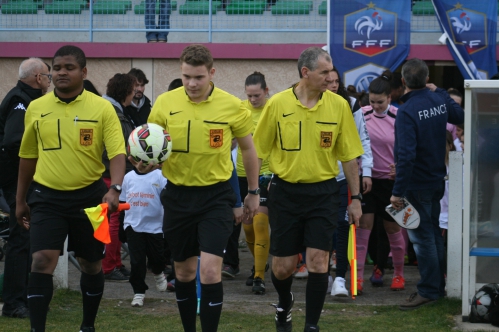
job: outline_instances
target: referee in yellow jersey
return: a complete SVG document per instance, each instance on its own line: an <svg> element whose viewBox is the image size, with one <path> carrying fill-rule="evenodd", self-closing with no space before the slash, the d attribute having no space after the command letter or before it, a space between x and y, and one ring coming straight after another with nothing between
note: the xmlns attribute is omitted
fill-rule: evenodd
<svg viewBox="0 0 499 332"><path fill-rule="evenodd" d="M95 332L94 323L104 288L104 277L101 267L101 261L104 256L104 244L93 238L93 226L80 209L95 206L103 202L108 203L111 212L117 209L119 194L125 170L125 149L120 122L111 103L83 89L83 82L87 73L85 53L77 47L68 45L62 47L55 53L52 65L54 91L34 101L29 105L25 117L25 130L19 153L20 158L16 216L19 223L30 230L31 248L33 259L28 287L28 302L30 311L31 331L40 332L45 330L47 311L53 292L52 276L65 241L68 236L68 251L74 251L82 270L80 282L83 301L83 320L79 331ZM105 169L102 160L104 145L110 158L111 186L109 192L101 177ZM26 201L27 190L33 180L33 192L28 199L29 207Z"/></svg>
<svg viewBox="0 0 499 332"><path fill-rule="evenodd" d="M306 249L306 262L309 273L306 290L306 308L305 331L319 331L318 324L326 294L328 282L328 260L340 202L339 189L335 178L339 171L336 161L341 160L352 196L352 203L349 207L349 220L358 224L361 213L358 168L356 158L363 154L361 142L348 103L341 97L327 90L327 86L332 80L333 63L330 56L321 48L311 47L302 52L298 61L299 83L288 89L273 96L267 103L254 133L254 140L260 162L268 158L271 171L275 174L271 182L267 202L271 231L271 243L270 252L273 256L271 279L279 297L275 320L277 331L292 332L291 312L294 300L291 287L298 254Z"/></svg>
<svg viewBox="0 0 499 332"><path fill-rule="evenodd" d="M235 203L235 194L229 183L233 168L231 157L231 139L235 136L241 149L248 182L248 194L244 202L245 216L251 220L259 207L258 162L251 135L253 128L251 113L244 107L239 99L216 87L211 81L215 72L212 55L206 47L201 45L192 45L185 48L180 57L183 86L160 95L155 102L148 121L160 125L170 132L174 150L162 167L163 174L169 181L161 196L165 212L163 229L175 262L176 278L176 298L184 330L190 332L196 330L196 311L197 307L196 284L196 273L199 254L200 260L201 294L200 313L201 326L204 332L217 331L223 300L223 289L221 279L221 269L224 250L234 225L233 207ZM146 168L139 163L138 169L143 172L149 171L151 166Z"/></svg>

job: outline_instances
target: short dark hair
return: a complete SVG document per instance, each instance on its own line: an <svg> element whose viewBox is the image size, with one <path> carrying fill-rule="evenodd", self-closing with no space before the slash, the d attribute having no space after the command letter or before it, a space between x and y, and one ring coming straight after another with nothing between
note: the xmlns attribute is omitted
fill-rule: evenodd
<svg viewBox="0 0 499 332"><path fill-rule="evenodd" d="M454 88L449 88L447 91L447 92L449 95L453 95L461 98L462 99L463 97L460 91Z"/></svg>
<svg viewBox="0 0 499 332"><path fill-rule="evenodd" d="M95 94L99 96L101 96L100 94L94 85L90 80L86 79L83 82L84 89Z"/></svg>
<svg viewBox="0 0 499 332"><path fill-rule="evenodd" d="M187 46L182 52L180 59L181 64L185 63L195 67L201 66L205 65L208 70L211 70L213 66L213 58L210 51L206 46L199 44L192 44L194 45Z"/></svg>
<svg viewBox="0 0 499 332"><path fill-rule="evenodd" d="M401 73L397 72L393 73L392 74L392 78L390 82L392 91L393 90L398 89L403 86L402 79L401 81L402 76Z"/></svg>
<svg viewBox="0 0 499 332"><path fill-rule="evenodd" d="M70 45L65 45L57 50L54 56L54 58L59 57L69 56L73 56L78 64L81 68L82 69L86 67L86 58L85 54L82 49L76 46ZM53 64L54 63L52 59L52 66Z"/></svg>
<svg viewBox="0 0 499 332"><path fill-rule="evenodd" d="M172 80L169 85L168 87L168 91L170 91L183 86L182 79L178 78L177 78L173 80Z"/></svg>
<svg viewBox="0 0 499 332"><path fill-rule="evenodd" d="M135 87L137 80L134 76L128 74L124 74L118 73L113 76L109 81L107 85L106 95L121 103L125 101L126 97L132 93Z"/></svg>
<svg viewBox="0 0 499 332"><path fill-rule="evenodd" d="M245 86L253 85L257 85L260 84L261 88L261 89L265 90L267 87L264 74L261 73L257 71L255 71L255 72L251 74L246 78L245 82Z"/></svg>
<svg viewBox="0 0 499 332"><path fill-rule="evenodd" d="M324 57L329 61L331 61L331 57L326 51L319 47L309 47L302 52L299 57L297 66L299 73L299 77L302 78L301 68L306 67L312 71L317 68L317 63L320 57Z"/></svg>
<svg viewBox="0 0 499 332"><path fill-rule="evenodd" d="M428 67L424 61L418 58L414 58L409 60L403 65L402 70L402 77L404 78L406 86L411 89L421 89L426 87L427 78L429 77L429 71Z"/></svg>
<svg viewBox="0 0 499 332"><path fill-rule="evenodd" d="M370 93L389 96L391 93L391 81L393 77L393 76L390 70L386 70L378 77L371 82L369 86L369 93Z"/></svg>
<svg viewBox="0 0 499 332"><path fill-rule="evenodd" d="M337 94L345 99L349 104L350 106L350 98L347 90L344 85L344 84L341 79L341 75L336 67L333 67L333 71L337 73L338 77L339 84Z"/></svg>
<svg viewBox="0 0 499 332"><path fill-rule="evenodd" d="M142 82L144 84L148 84L149 82L144 72L140 69L136 68L132 68L128 73L128 74L133 76L136 77L136 78L138 82Z"/></svg>

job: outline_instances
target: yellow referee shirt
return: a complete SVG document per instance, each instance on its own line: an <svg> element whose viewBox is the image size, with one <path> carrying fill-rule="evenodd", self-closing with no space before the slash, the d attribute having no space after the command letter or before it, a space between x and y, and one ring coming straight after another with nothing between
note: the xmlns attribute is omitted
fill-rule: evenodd
<svg viewBox="0 0 499 332"><path fill-rule="evenodd" d="M84 90L76 99L68 104L62 101L52 92L30 103L25 116L25 130L22 141L19 156L26 159L38 159L34 179L38 183L53 189L65 191L74 190L86 187L101 178L105 168L102 162L103 149L105 145L110 159L119 154L125 154L125 148L121 126L115 111L111 103L98 96Z"/></svg>
<svg viewBox="0 0 499 332"><path fill-rule="evenodd" d="M291 183L313 183L327 180L336 177L339 172L337 161L348 161L354 159L363 154L363 150L349 105L343 98L329 91L323 92L314 108L308 108L301 104L292 87L273 96L267 103L254 134L254 141L258 156L263 160L269 158L270 170L284 180Z"/></svg>
<svg viewBox="0 0 499 332"><path fill-rule="evenodd" d="M148 122L155 123L166 129L170 134L173 147L171 156L163 163L162 172L167 179L176 185L191 186L205 186L228 180L231 176L233 168L231 160L231 137L245 137L253 131L253 125L250 111L245 108L240 99L224 91L213 86L213 89L207 100L199 103L192 102L186 93L183 87L161 94L154 104Z"/></svg>
<svg viewBox="0 0 499 332"><path fill-rule="evenodd" d="M251 112L254 128L256 128L264 107L258 108L254 108L248 100L244 100L243 105ZM243 163L241 150L238 146L236 169L238 177L246 177L246 174ZM267 159L262 162L262 166L260 170L260 174L262 174L269 171L269 164Z"/></svg>

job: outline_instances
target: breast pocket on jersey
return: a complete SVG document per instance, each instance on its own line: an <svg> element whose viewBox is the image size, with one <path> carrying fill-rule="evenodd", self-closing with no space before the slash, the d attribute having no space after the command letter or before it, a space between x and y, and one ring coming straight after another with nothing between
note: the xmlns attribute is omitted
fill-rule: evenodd
<svg viewBox="0 0 499 332"><path fill-rule="evenodd" d="M210 151L210 153L215 151L219 152L224 144L231 144L232 137L229 135L224 135L224 133L227 133L226 129L228 128L228 122L219 122L204 120L203 123L203 131L204 133L203 144L208 144L206 145L211 149L203 151Z"/></svg>
<svg viewBox="0 0 499 332"><path fill-rule="evenodd" d="M168 131L170 135L172 142L172 152L189 153L190 149L191 124L191 120L177 120L173 121L168 121Z"/></svg>
<svg viewBox="0 0 499 332"><path fill-rule="evenodd" d="M316 150L332 150L333 144L333 139L335 132L337 128L337 123L333 122L322 122L316 121L315 130L315 136L314 141L318 143L316 143Z"/></svg>
<svg viewBox="0 0 499 332"><path fill-rule="evenodd" d="M96 144L103 144L98 136L98 120L86 119L75 119L73 125L75 127L74 140L74 146L77 151L89 151L94 149Z"/></svg>
<svg viewBox="0 0 499 332"><path fill-rule="evenodd" d="M302 125L301 121L286 121L284 122L278 122L278 126L280 145L282 150L289 151L297 151L301 150L302 142Z"/></svg>
<svg viewBox="0 0 499 332"><path fill-rule="evenodd" d="M61 134L61 130L60 119L47 120L49 119L45 120L36 122L36 129L38 136L38 138L44 151L53 150L57 150L62 148Z"/></svg>

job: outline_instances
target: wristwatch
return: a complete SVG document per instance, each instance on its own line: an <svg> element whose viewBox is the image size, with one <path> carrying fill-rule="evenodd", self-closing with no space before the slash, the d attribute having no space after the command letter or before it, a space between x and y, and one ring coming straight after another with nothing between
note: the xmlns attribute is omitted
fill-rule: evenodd
<svg viewBox="0 0 499 332"><path fill-rule="evenodd" d="M249 190L248 188L248 194L257 195L259 195L261 190L259 189L261 188L258 188L254 190Z"/></svg>
<svg viewBox="0 0 499 332"><path fill-rule="evenodd" d="M122 186L118 184L113 184L115 185L111 185L110 188L111 189L112 189L118 192L119 193L123 192L122 191Z"/></svg>
<svg viewBox="0 0 499 332"><path fill-rule="evenodd" d="M353 199L357 199L361 201L363 197L361 193L357 194L359 195L351 195L350 197L353 201Z"/></svg>

